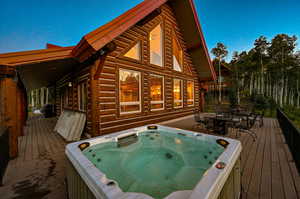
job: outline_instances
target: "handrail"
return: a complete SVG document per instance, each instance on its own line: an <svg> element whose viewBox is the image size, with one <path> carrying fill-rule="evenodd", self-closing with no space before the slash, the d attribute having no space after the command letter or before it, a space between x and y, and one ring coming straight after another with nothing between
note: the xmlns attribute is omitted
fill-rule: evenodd
<svg viewBox="0 0 300 199"><path fill-rule="evenodd" d="M278 108L277 111L277 118L279 122L281 128L286 140L286 142L288 145L293 157L299 173L300 173L300 154L299 156L300 148L300 131L295 125L282 110Z"/></svg>

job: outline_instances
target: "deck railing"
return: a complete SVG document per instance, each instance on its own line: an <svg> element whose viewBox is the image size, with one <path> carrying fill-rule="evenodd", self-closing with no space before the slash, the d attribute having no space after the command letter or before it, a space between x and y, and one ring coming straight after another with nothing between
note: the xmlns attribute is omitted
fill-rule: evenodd
<svg viewBox="0 0 300 199"><path fill-rule="evenodd" d="M2 182L7 165L9 161L9 133L8 128L7 128L0 126L0 186L2 186Z"/></svg>
<svg viewBox="0 0 300 199"><path fill-rule="evenodd" d="M300 174L300 131L288 117L281 109L277 109L277 118L279 122L280 126L285 137L287 143L292 154L299 172Z"/></svg>

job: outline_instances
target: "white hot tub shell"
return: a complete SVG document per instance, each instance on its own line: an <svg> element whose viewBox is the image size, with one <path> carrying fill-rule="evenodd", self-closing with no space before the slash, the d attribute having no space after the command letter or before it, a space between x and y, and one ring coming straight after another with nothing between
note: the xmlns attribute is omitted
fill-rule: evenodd
<svg viewBox="0 0 300 199"><path fill-rule="evenodd" d="M216 140L223 139L229 143L222 154L218 158L212 166L208 169L194 188L193 190L182 190L173 192L163 199L235 199L239 199L241 190L240 171L240 155L242 148L241 143L237 140L226 138L190 131L158 125L147 125L145 126L126 130L111 134L73 143L67 145L65 152L69 161L68 162L67 172L68 194L70 199L76 198L119 199L154 199L150 196L142 193L124 192L120 189L117 183L111 184L112 180L108 179L105 174L95 167L93 163L86 158L79 147L80 144L88 142L90 146L111 141L117 141L118 138L146 131L148 126L157 126L158 130L165 130L171 132L184 134L188 136L201 136ZM221 169L216 167L221 164L225 163L225 167Z"/></svg>

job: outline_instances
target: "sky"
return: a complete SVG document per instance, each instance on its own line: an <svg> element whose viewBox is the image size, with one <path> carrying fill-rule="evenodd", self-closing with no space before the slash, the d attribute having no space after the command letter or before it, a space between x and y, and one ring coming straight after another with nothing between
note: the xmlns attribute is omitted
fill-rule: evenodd
<svg viewBox="0 0 300 199"><path fill-rule="evenodd" d="M143 0L34 0L0 0L0 53L39 49L45 48L46 43L50 43L65 46L77 45L82 36L115 18L142 1ZM300 0L194 0L209 51L216 46L216 42L222 42L228 47L229 53L227 60L231 58L233 51L241 51L251 49L255 39L262 35L266 36L268 39L272 39L276 34L284 33L300 37Z"/></svg>

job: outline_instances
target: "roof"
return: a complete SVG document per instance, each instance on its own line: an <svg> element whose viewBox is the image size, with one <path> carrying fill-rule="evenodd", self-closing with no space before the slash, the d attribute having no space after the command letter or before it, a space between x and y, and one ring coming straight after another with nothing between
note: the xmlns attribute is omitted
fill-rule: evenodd
<svg viewBox="0 0 300 199"><path fill-rule="evenodd" d="M232 73L232 69L231 69L229 64L225 62L221 62L221 66L220 64L221 67L222 75L230 75ZM218 62L215 58L212 62L212 64L216 67L218 67ZM218 74L217 75L218 77Z"/></svg>
<svg viewBox="0 0 300 199"><path fill-rule="evenodd" d="M37 63L48 61L63 59L70 58L74 58L71 54L73 47L56 47L58 48L53 48L37 50L18 52L10 53L0 54L0 63L7 65L17 66L22 65Z"/></svg>
<svg viewBox="0 0 300 199"><path fill-rule="evenodd" d="M105 25L85 35L72 51L72 54L78 58L80 62L83 62L102 48L107 44L140 21L168 1L168 0L146 0L134 7ZM205 41L193 0L169 0L170 3L173 8L179 24L183 31L184 36L194 64L197 68L200 78L216 79L216 75L210 59Z"/></svg>
<svg viewBox="0 0 300 199"><path fill-rule="evenodd" d="M75 47L61 47L49 44L47 49L12 53L0 54L0 62L4 64L8 64L16 66L41 63L58 60L73 60L75 59L80 62L84 62L117 37L136 24L168 1L170 4L174 11L179 25L182 29L182 32L186 42L188 50L191 55L193 63L196 66L200 79L205 80L216 79L216 75L208 53L207 47L204 38L193 0L146 0L144 1L108 23L85 35Z"/></svg>

